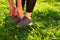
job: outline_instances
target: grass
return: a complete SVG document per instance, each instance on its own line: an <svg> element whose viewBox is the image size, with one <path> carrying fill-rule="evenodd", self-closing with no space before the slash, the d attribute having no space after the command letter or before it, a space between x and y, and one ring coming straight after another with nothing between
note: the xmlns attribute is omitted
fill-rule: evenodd
<svg viewBox="0 0 60 40"><path fill-rule="evenodd" d="M58 0L48 0L50 1L46 0L37 0L35 7L33 11L32 17L33 23L34 24L30 26L28 25L27 25L21 28L17 28L15 23L12 21L10 16L9 15L9 7L8 0L2 0L4 1L0 0L0 40L60 40L60 1Z"/></svg>

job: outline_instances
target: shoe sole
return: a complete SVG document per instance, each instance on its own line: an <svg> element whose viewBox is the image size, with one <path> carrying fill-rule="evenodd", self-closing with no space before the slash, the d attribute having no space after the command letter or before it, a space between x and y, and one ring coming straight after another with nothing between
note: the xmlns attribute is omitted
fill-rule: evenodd
<svg viewBox="0 0 60 40"><path fill-rule="evenodd" d="M32 22L27 25L30 25L30 27L33 23Z"/></svg>
<svg viewBox="0 0 60 40"><path fill-rule="evenodd" d="M27 25L31 26L33 23L32 22ZM17 24L18 29L19 28L23 26L19 26Z"/></svg>

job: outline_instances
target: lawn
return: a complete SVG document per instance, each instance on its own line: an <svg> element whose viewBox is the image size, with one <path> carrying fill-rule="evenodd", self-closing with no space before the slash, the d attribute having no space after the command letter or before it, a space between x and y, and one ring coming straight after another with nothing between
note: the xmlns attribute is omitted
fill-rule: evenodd
<svg viewBox="0 0 60 40"><path fill-rule="evenodd" d="M31 26L27 25L22 27L23 28L18 28L16 27L16 23L15 23L12 21L10 16L9 15L9 5L8 0L0 0L0 40L60 40L60 0L37 0L35 7L32 13L32 18L33 24Z"/></svg>

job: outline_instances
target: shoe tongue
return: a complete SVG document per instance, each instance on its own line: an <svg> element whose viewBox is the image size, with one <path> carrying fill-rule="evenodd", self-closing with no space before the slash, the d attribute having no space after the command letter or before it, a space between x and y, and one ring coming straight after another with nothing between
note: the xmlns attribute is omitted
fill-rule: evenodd
<svg viewBox="0 0 60 40"><path fill-rule="evenodd" d="M30 19L25 16L24 17L23 19L27 19L25 20L30 21L32 20Z"/></svg>

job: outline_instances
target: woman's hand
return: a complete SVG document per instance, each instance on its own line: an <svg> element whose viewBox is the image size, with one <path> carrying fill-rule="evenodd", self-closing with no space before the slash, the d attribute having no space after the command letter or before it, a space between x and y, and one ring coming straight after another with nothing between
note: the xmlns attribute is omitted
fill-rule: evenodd
<svg viewBox="0 0 60 40"><path fill-rule="evenodd" d="M11 8L10 11L10 16L16 16L17 14L16 9L15 8Z"/></svg>

